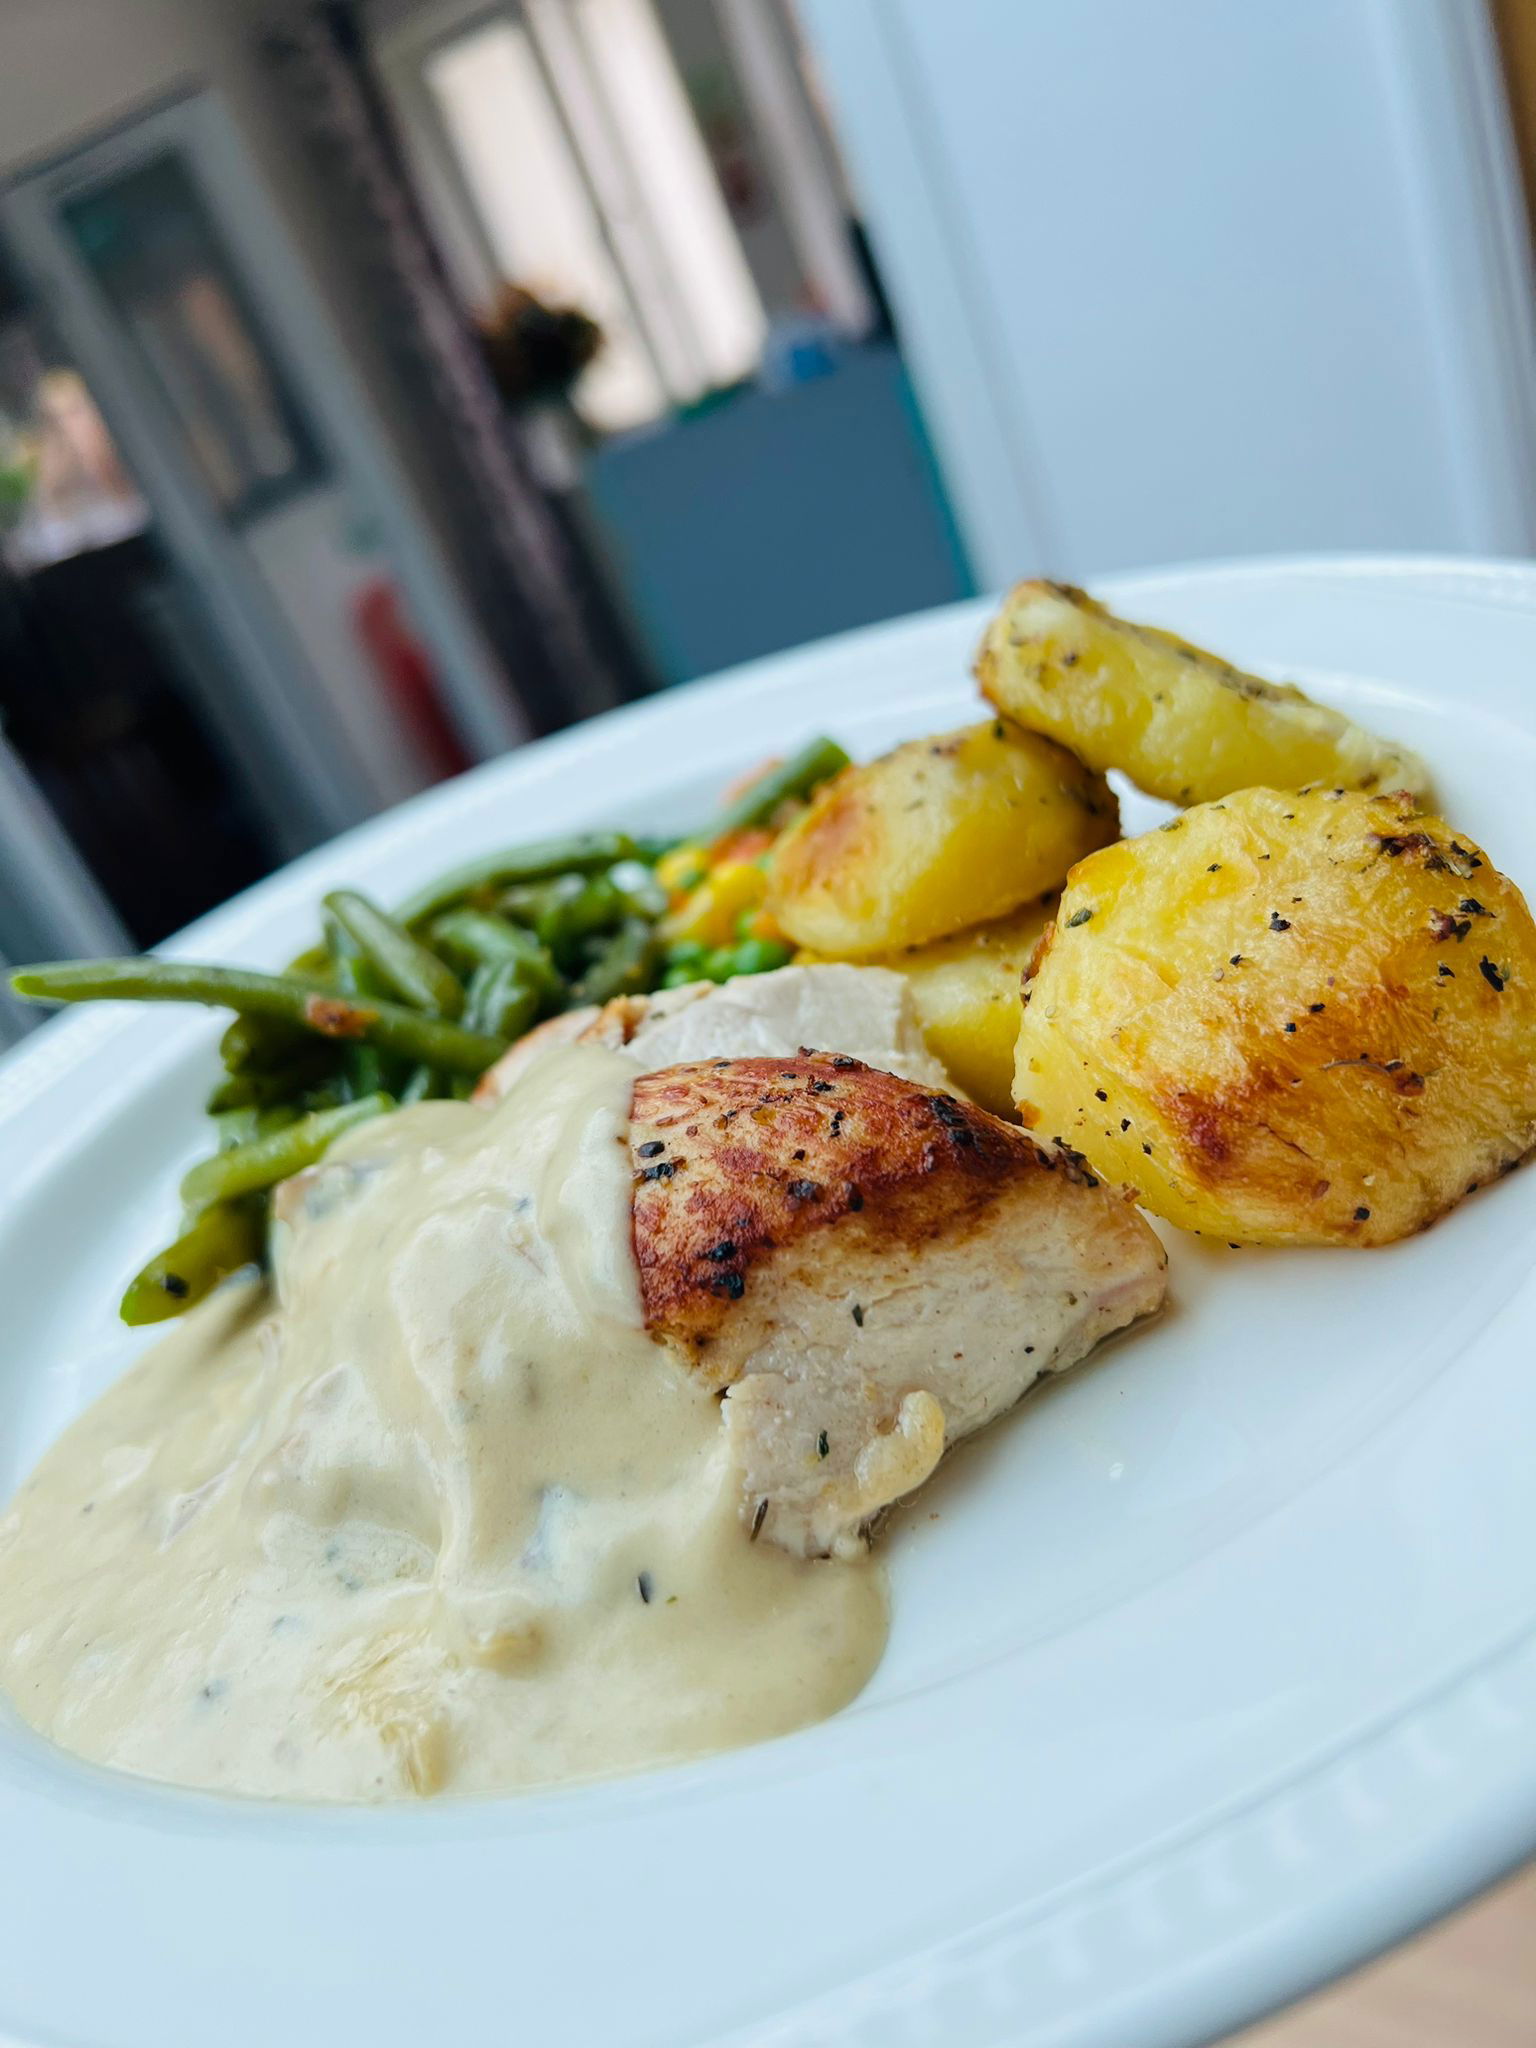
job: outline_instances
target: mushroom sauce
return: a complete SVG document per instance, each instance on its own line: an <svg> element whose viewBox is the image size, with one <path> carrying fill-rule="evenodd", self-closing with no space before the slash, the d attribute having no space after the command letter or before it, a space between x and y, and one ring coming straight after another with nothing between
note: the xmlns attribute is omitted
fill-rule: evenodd
<svg viewBox="0 0 1536 2048"><path fill-rule="evenodd" d="M881 1576L868 1561L803 1561L749 1537L716 1401L644 1334L631 1239L628 1104L636 1067L616 1052L578 1046L547 1055L490 1114L456 1103L426 1103L356 1131L279 1197L274 1288L243 1280L219 1289L74 1423L23 1486L0 1525L0 1682L23 1717L58 1744L94 1761L182 1785L300 1799L379 1800L433 1792L482 1793L616 1773L763 1739L829 1715L858 1692L881 1655L887 1622Z"/></svg>

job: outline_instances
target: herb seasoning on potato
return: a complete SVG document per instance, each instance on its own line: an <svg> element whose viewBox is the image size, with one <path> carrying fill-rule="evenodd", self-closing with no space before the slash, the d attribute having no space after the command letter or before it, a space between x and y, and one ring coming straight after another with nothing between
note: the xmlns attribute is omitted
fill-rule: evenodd
<svg viewBox="0 0 1536 2048"><path fill-rule="evenodd" d="M1429 788L1425 768L1407 749L1385 742L1293 687L1256 677L1166 631L1121 620L1079 589L1038 580L1017 585L989 629L978 656L977 673L984 694L1007 716L1070 747L1095 770L1118 769L1149 794L1180 805L1210 801L1252 784L1292 789L1313 782L1360 789Z"/></svg>
<svg viewBox="0 0 1536 2048"><path fill-rule="evenodd" d="M807 813L783 834L771 857L768 907L778 924L799 945L836 958L862 958L936 939L1009 913L1058 885L1072 863L1118 836L1118 806L1107 784L1065 749L1002 718L904 745L875 760L846 769L814 798Z"/></svg>
<svg viewBox="0 0 1536 2048"><path fill-rule="evenodd" d="M1135 1184L1146 1207L1173 1222L1235 1242L1379 1245L1411 1234L1519 1159L1536 1141L1536 926L1520 893L1472 842L1404 795L1368 796L1332 788L1289 794L1256 787L1184 813L1175 832L1158 830L1099 852L1074 869L1027 992L1014 1082L1021 1116L1039 1132L1080 1150L1099 1173Z"/></svg>

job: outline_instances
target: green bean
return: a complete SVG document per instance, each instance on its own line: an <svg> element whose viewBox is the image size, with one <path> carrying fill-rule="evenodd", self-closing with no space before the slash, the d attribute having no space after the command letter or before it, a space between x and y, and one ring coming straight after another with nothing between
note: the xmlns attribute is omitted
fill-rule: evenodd
<svg viewBox="0 0 1536 2048"><path fill-rule="evenodd" d="M324 907L346 933L385 986L385 990L415 1009L450 1018L458 1018L464 1007L464 988L447 964L359 892L344 890L330 893L324 898Z"/></svg>
<svg viewBox="0 0 1536 2048"><path fill-rule="evenodd" d="M226 1029L220 1042L220 1058L227 1071L233 1074L252 1070L263 1071L289 1063L295 1052L306 1045L305 1034L300 1030L263 1018L237 1016Z"/></svg>
<svg viewBox="0 0 1536 2048"><path fill-rule="evenodd" d="M140 958L49 963L18 970L10 979L15 992L33 1001L62 1002L100 999L191 1002L294 1022L327 1039L370 1042L413 1061L420 1060L474 1076L500 1056L504 1043L456 1024L383 1001L349 999L295 978L144 956Z"/></svg>
<svg viewBox="0 0 1536 2048"><path fill-rule="evenodd" d="M243 1107L215 1114L213 1119L218 1130L220 1152L228 1151L236 1146L281 1130L296 1122L302 1112L293 1103L285 1102L269 1107Z"/></svg>
<svg viewBox="0 0 1536 2048"><path fill-rule="evenodd" d="M264 1219L259 1205L242 1201L219 1202L205 1209L174 1243L153 1257L128 1284L120 1305L121 1320L132 1326L154 1323L178 1315L204 1297L220 1280L261 1258L264 1242Z"/></svg>
<svg viewBox="0 0 1536 2048"><path fill-rule="evenodd" d="M548 885L547 899L534 917L534 931L559 965L573 964L582 940L617 927L625 909L619 892L603 874L587 878L569 874Z"/></svg>
<svg viewBox="0 0 1536 2048"><path fill-rule="evenodd" d="M735 832L767 824L785 801L809 796L814 789L849 765L849 756L837 742L821 736L809 742L758 778L718 815L706 836L714 841Z"/></svg>
<svg viewBox="0 0 1536 2048"><path fill-rule="evenodd" d="M470 980L465 1021L472 1027L509 1040L521 1035L533 1021L539 1008L539 991L519 961L482 964Z"/></svg>
<svg viewBox="0 0 1536 2048"><path fill-rule="evenodd" d="M328 985L332 962L328 949L323 943L304 950L290 961L285 971L301 979L315 981Z"/></svg>
<svg viewBox="0 0 1536 2048"><path fill-rule="evenodd" d="M406 1108L426 1100L437 1098L447 1092L446 1081L439 1071L423 1063L412 1069L397 1098L399 1107Z"/></svg>
<svg viewBox="0 0 1536 2048"><path fill-rule="evenodd" d="M633 857L652 867L665 855L683 842L683 834L664 837L652 835L636 834L634 838Z"/></svg>
<svg viewBox="0 0 1536 2048"><path fill-rule="evenodd" d="M241 1109L259 1110L297 1101L333 1074L336 1055L323 1041L295 1035L297 1054L283 1067L264 1070L247 1070L229 1074L211 1091L205 1107L213 1117Z"/></svg>
<svg viewBox="0 0 1536 2048"><path fill-rule="evenodd" d="M253 1070L260 1072L288 1065L308 1042L304 1031L269 1018L237 1015L226 1029L220 1043L220 1060L231 1075ZM290 962L285 973L326 987L339 986L335 979L333 956L324 945L303 951Z"/></svg>
<svg viewBox="0 0 1536 2048"><path fill-rule="evenodd" d="M364 998L384 994L379 977L365 960L361 948L343 924L332 915L322 919L328 956L333 966L333 978L339 994ZM359 1099L384 1089L384 1061L377 1047L364 1043L352 1043L341 1050L341 1065L350 1099Z"/></svg>
<svg viewBox="0 0 1536 2048"><path fill-rule="evenodd" d="M301 1092L294 1105L301 1115L318 1110L327 1110L358 1100L345 1077L339 1073ZM393 1091L384 1090L377 1092L389 1093Z"/></svg>
<svg viewBox="0 0 1536 2048"><path fill-rule="evenodd" d="M586 972L576 990L577 1001L601 1003L619 995L644 992L654 985L664 950L652 926L642 918L631 918L621 927Z"/></svg>
<svg viewBox="0 0 1536 2048"><path fill-rule="evenodd" d="M515 922L521 928L531 930L575 889L581 885L583 878L575 873L534 883L517 884L502 892L497 901L498 910L507 920Z"/></svg>
<svg viewBox="0 0 1536 2048"><path fill-rule="evenodd" d="M412 927L468 899L483 908L493 893L512 884L537 882L566 872L593 873L618 861L636 857L640 849L629 835L616 832L578 834L529 844L480 857L446 873L411 896L395 911L398 922Z"/></svg>
<svg viewBox="0 0 1536 2048"><path fill-rule="evenodd" d="M335 1108L314 1112L281 1129L198 1163L183 1177L181 1196L188 1210L194 1213L237 1196L265 1189L315 1163L335 1140L355 1126L395 1108L393 1097L381 1094Z"/></svg>
<svg viewBox="0 0 1536 2048"><path fill-rule="evenodd" d="M472 971L475 966L515 962L523 967L545 1000L564 999L565 983L548 951L528 929L503 917L470 909L459 909L440 916L430 927L430 939L450 957Z"/></svg>
<svg viewBox="0 0 1536 2048"><path fill-rule="evenodd" d="M618 892L623 907L631 914L655 920L663 916L669 907L669 893L657 879L652 868L639 860L616 862L607 872L606 879Z"/></svg>
<svg viewBox="0 0 1536 2048"><path fill-rule="evenodd" d="M210 1113L218 1134L218 1148L222 1153L257 1136L257 1118L259 1113L254 1106L243 1106Z"/></svg>

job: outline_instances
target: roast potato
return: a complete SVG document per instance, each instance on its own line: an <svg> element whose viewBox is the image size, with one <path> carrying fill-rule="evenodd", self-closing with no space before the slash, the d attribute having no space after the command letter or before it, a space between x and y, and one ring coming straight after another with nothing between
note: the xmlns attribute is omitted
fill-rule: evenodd
<svg viewBox="0 0 1536 2048"><path fill-rule="evenodd" d="M1253 784L1291 790L1312 783L1363 789L1429 789L1424 765L1408 750L1377 738L1293 687L1263 681L1164 631L1120 620L1079 589L1032 580L1014 588L984 638L975 671L984 694L1007 716L1066 745L1097 770L1119 769L1148 794L1182 805L1211 801Z"/></svg>
<svg viewBox="0 0 1536 2048"><path fill-rule="evenodd" d="M900 971L908 980L917 1017L928 1047L963 1093L994 1114L1011 1117L1015 1048L1020 1022L1022 976L1042 935L1055 899L1049 896L990 923L919 946L900 949L861 963Z"/></svg>
<svg viewBox="0 0 1536 2048"><path fill-rule="evenodd" d="M1536 1141L1536 927L1520 893L1473 843L1403 795L1246 790L1088 858L1074 870L1025 992L1014 1088L1023 1121L1079 1150L1104 1175L1133 1184L1155 1214L1232 1242L1379 1245L1421 1229L1472 1189L1513 1165Z"/></svg>
<svg viewBox="0 0 1536 2048"><path fill-rule="evenodd" d="M1118 806L1106 783L1058 745L998 718L961 730L905 744L873 762L850 767L820 791L805 814L776 843L769 870L768 912L797 945L840 959L867 958L994 919L1055 888L1075 861L1117 836Z"/></svg>

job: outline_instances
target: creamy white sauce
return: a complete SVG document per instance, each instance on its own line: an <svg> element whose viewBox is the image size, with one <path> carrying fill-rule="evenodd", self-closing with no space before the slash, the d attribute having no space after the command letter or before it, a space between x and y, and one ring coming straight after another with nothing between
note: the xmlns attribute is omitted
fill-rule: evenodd
<svg viewBox="0 0 1536 2048"><path fill-rule="evenodd" d="M801 1561L747 1537L717 1403L643 1334L630 1238L629 1060L581 1046L548 1055L493 1112L429 1103L354 1133L298 1191L300 1215L280 1228L278 1300L253 1283L220 1290L89 1409L47 1454L0 1523L0 1683L26 1719L65 1749L164 1781L257 1794L347 1800L490 1791L606 1774L756 1741L829 1715L859 1691L878 1659L886 1635L883 1586L869 1562Z"/></svg>

